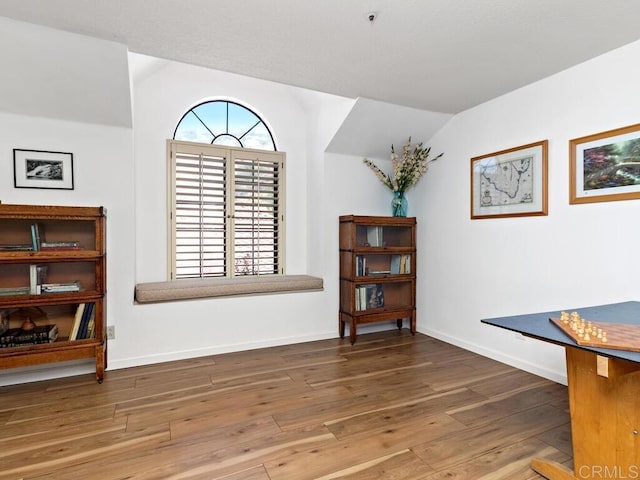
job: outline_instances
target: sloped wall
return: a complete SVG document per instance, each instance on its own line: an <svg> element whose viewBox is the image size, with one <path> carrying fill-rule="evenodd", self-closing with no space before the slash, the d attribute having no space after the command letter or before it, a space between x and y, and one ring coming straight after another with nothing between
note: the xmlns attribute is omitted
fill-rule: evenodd
<svg viewBox="0 0 640 480"><path fill-rule="evenodd" d="M458 115L431 140L434 151L445 151L445 158L430 171L426 182L419 186L422 207L419 220L419 266L422 273L418 298L418 330L560 381L565 378L563 349L482 324L479 319L602 304L640 299L638 272L640 261L634 246L640 237L640 200L569 205L569 140L575 138L640 122L640 97L637 92L640 76L640 42L636 42ZM480 220L470 220L470 158L545 139L549 139L549 216Z"/></svg>
<svg viewBox="0 0 640 480"><path fill-rule="evenodd" d="M0 17L0 63L3 67L0 77L0 90L2 94L1 111L24 115L123 127L132 127L128 74L127 49L125 45L74 34Z"/></svg>

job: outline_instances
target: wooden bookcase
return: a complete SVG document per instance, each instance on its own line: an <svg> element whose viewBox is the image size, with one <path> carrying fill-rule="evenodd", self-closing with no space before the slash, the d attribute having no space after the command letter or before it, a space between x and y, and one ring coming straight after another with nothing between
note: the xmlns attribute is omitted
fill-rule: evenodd
<svg viewBox="0 0 640 480"><path fill-rule="evenodd" d="M344 338L346 325L349 325L350 340L352 344L356 341L357 329L358 324L383 321L396 320L398 328L402 328L404 318L409 319L409 327L412 334L416 331L416 218L365 216L348 215L340 217L339 238L340 260L340 294L339 331L340 337Z"/></svg>
<svg viewBox="0 0 640 480"><path fill-rule="evenodd" d="M106 365L105 308L106 278L106 211L101 207L77 207L18 205L0 204L0 315L9 321L9 328L21 328L28 317L37 325L56 325L58 334L54 342L33 344L11 343L7 331L0 337L8 346L0 348L0 368L4 369L94 357L97 382L102 382ZM80 321L79 305L92 305L93 322L88 316L85 323L93 327L81 338L69 340L77 316ZM73 282L77 282L79 291L45 292ZM42 277L35 282L54 286L37 287L34 283L33 266L42 267ZM34 239L36 228L38 233L40 244Z"/></svg>

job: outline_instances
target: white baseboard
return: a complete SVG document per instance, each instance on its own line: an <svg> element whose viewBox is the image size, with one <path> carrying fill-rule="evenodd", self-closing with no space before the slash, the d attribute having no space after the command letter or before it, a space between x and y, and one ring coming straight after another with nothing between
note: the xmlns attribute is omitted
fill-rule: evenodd
<svg viewBox="0 0 640 480"><path fill-rule="evenodd" d="M418 329L419 332L429 336L464 349L495 360L522 370L561 384L567 385L567 380L566 371L559 371L542 368L532 363L523 360L486 347L464 341L454 337L449 336L440 332L427 329Z"/></svg>
<svg viewBox="0 0 640 480"><path fill-rule="evenodd" d="M312 335L295 337L276 338L261 341L221 345L197 349L176 351L144 356L127 358L114 361L109 360L108 370L112 370L159 363L200 357L242 351L313 341L334 338L337 336L337 332L327 332Z"/></svg>
<svg viewBox="0 0 640 480"><path fill-rule="evenodd" d="M199 349L168 352L160 354L135 357L113 361L109 360L108 370L112 370L172 361L243 351L308 342L337 338L338 334L337 329L335 330L300 336L282 337L251 342L221 345ZM363 334L393 329L397 328L395 321L391 323L383 323L362 325L358 327L358 333Z"/></svg>

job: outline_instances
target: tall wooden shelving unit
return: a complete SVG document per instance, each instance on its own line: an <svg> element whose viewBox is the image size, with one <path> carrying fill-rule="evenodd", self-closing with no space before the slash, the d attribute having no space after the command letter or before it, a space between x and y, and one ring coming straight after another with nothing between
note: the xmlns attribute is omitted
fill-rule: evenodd
<svg viewBox="0 0 640 480"><path fill-rule="evenodd" d="M347 215L340 217L339 237L340 259L340 294L339 331L340 337L344 338L346 325L349 325L350 342L355 344L358 324L392 320L396 320L398 328L402 328L404 318L409 319L409 327L412 334L416 331L416 218Z"/></svg>
<svg viewBox="0 0 640 480"><path fill-rule="evenodd" d="M106 364L105 310L106 278L106 211L101 207L37 206L0 204L0 284L0 288L5 289L5 294L0 297L0 310L8 314L11 328L20 327L26 315L33 316L36 324L56 324L59 334L57 340L50 343L27 345L0 348L0 368L4 369L86 358L95 358L96 381L102 382ZM6 294L6 289L30 286L30 265L46 266L46 282L79 282L81 291L73 292L32 294L34 293ZM78 305L94 303L94 327L92 337L75 340L69 340ZM37 224L44 240L48 242L77 242L78 246L72 249L22 250L14 246L32 244L32 227Z"/></svg>

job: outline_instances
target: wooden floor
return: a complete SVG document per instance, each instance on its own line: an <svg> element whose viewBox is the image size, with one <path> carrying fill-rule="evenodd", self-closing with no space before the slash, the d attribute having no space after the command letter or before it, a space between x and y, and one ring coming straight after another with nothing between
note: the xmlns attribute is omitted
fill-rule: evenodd
<svg viewBox="0 0 640 480"><path fill-rule="evenodd" d="M405 330L361 335L353 347L347 340L335 339L106 372L104 384L97 384L92 375L0 388L0 479L205 479L252 480L358 479L362 480L509 479L542 479L528 467L532 456L546 457L572 466L567 388L417 333L414 338Z"/></svg>

